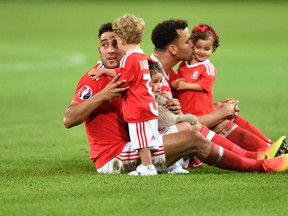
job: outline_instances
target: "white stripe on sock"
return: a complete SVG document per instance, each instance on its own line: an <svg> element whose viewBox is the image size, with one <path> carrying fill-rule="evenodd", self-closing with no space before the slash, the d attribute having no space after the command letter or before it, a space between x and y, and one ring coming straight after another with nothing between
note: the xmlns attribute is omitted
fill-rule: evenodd
<svg viewBox="0 0 288 216"><path fill-rule="evenodd" d="M210 130L207 135L206 138L207 139L210 141L212 140L215 135L215 132L214 132Z"/></svg>

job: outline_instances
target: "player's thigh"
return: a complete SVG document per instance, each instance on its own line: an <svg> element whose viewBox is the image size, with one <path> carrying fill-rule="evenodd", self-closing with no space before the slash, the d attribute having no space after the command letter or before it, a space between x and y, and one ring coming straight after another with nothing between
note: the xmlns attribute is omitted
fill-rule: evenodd
<svg viewBox="0 0 288 216"><path fill-rule="evenodd" d="M171 134L163 135L163 139L164 149L166 157L167 166L169 166L174 163L181 158L185 156L202 154L203 150L207 153L207 147L209 147L208 141L204 138L200 132L196 131L184 131L180 132Z"/></svg>

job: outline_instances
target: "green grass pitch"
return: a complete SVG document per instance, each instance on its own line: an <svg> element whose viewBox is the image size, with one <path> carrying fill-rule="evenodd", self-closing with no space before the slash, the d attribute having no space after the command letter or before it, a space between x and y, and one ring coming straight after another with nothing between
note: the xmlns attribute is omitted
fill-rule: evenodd
<svg viewBox="0 0 288 216"><path fill-rule="evenodd" d="M155 177L133 178L126 175L101 175L96 173L93 165L89 160L89 149L83 125L68 130L64 128L62 121L65 108L70 102L78 80L98 59L97 48L98 44L97 35L99 26L127 12L143 17L146 23L145 35L142 47L148 56L152 51L153 47L150 41L151 30L157 23L170 18L180 18L188 20L190 29L196 24L203 22L213 24L220 36L220 46L211 58L218 72L214 90L216 100L232 97L240 101L241 115L251 121L273 140L283 135L288 135L288 87L287 83L288 77L288 42L288 4L284 1L137 1L45 1L11 0L0 2L0 178L0 215L151 215L159 216L176 215L227 215L231 216L256 215L287 215L287 191L288 173L272 174L244 173L232 172L206 166L202 169L190 170L190 175L159 175Z"/></svg>

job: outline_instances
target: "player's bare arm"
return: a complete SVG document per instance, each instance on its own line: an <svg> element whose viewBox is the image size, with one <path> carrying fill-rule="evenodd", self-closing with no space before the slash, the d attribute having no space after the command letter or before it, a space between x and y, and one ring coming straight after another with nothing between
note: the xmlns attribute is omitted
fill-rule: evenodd
<svg viewBox="0 0 288 216"><path fill-rule="evenodd" d="M111 76L109 77L113 77L117 74L116 73L114 69L92 69L88 72L88 76L89 76L94 80L95 80L101 76L102 75Z"/></svg>
<svg viewBox="0 0 288 216"><path fill-rule="evenodd" d="M119 86L126 82L126 80L118 81L117 81L121 74L117 74L111 81L103 90L94 95L88 100L82 103L76 102L78 101L72 100L72 101L65 111L64 118L63 122L66 128L70 128L74 126L78 125L84 122L92 112L96 109L105 101L110 100L114 97L118 96L122 93L127 91L128 87L119 88Z"/></svg>
<svg viewBox="0 0 288 216"><path fill-rule="evenodd" d="M182 81L181 79L178 83L178 85L176 89L177 90L183 90L198 91L204 91L204 89L197 83L191 83L187 82L183 79Z"/></svg>
<svg viewBox="0 0 288 216"><path fill-rule="evenodd" d="M218 109L214 110L214 111L204 115L198 116L198 121L205 125L209 128L213 128L217 125L221 123L225 120L228 119L232 119L235 115L235 111L234 104L227 103L223 103L223 105Z"/></svg>

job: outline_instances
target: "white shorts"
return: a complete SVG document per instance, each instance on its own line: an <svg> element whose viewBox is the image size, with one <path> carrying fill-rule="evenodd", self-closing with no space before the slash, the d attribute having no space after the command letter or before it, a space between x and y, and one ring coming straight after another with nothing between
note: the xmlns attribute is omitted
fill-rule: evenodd
<svg viewBox="0 0 288 216"><path fill-rule="evenodd" d="M123 150L114 158L108 162L98 169L97 168L97 172L105 174L111 174L128 173L132 171L136 170L137 166L141 164L140 155L139 157L138 151L133 149L132 147L132 143L130 142L128 143L127 143ZM162 137L163 136L160 136L162 142L159 143L163 145L158 145L158 149L154 151L151 151L152 158L152 162L156 168L157 172L167 172L166 162L163 144Z"/></svg>
<svg viewBox="0 0 288 216"><path fill-rule="evenodd" d="M129 143L127 143L123 150L114 158L108 162L98 169L97 168L97 172L105 174L112 174L127 173L136 170L137 166L141 164L140 155L139 157L138 151L132 148L132 145L130 141ZM165 155L163 144L163 135L166 134L174 133L178 132L176 125L173 125L163 130L159 131L158 138L158 149L154 151L151 151L152 157L152 162L156 168L157 172L167 172L166 160ZM180 159L179 161L181 166L185 168L186 168L189 163L189 159L185 158L186 159Z"/></svg>
<svg viewBox="0 0 288 216"><path fill-rule="evenodd" d="M147 148L151 148L149 149L154 150L158 149L159 141L157 140L161 139L162 140L163 139L159 137L158 126L158 119L154 119L148 121L136 123L128 123L129 131L130 141L132 144L132 149L136 150L138 149Z"/></svg>

